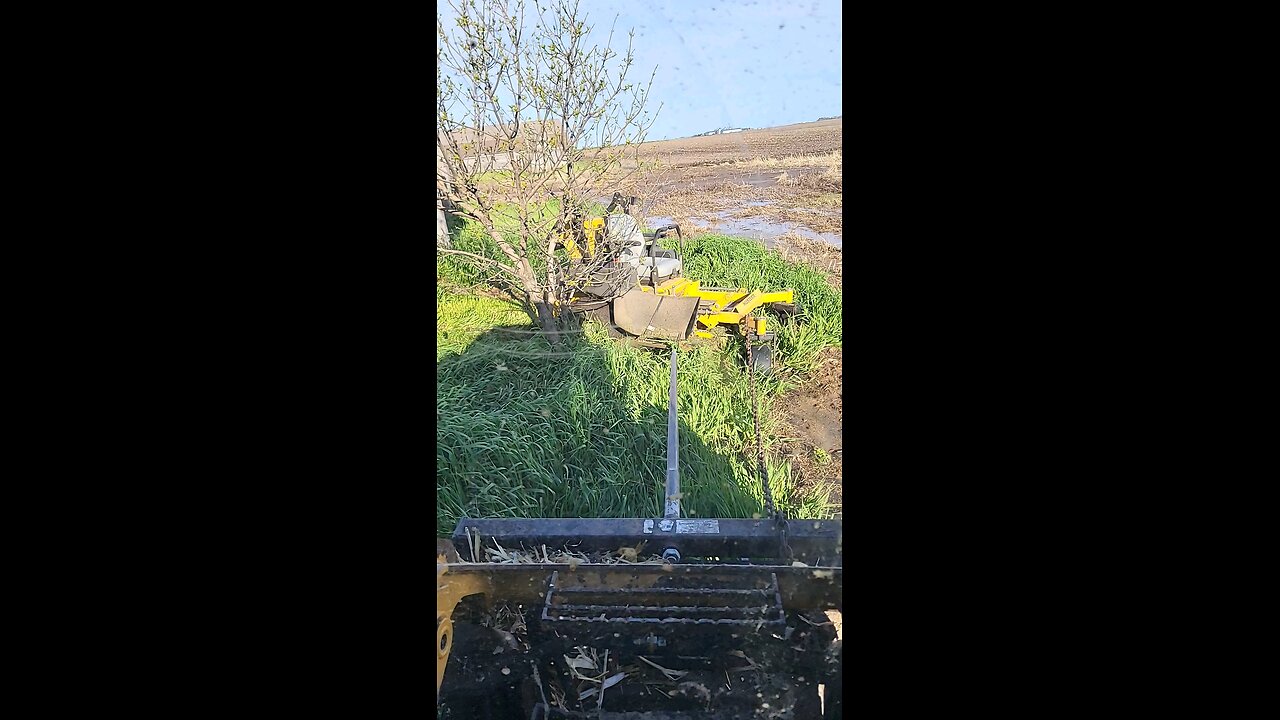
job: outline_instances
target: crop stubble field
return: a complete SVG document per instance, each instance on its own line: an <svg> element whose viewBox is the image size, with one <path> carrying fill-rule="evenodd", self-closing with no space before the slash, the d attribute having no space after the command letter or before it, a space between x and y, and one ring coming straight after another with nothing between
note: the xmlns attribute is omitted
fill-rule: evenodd
<svg viewBox="0 0 1280 720"><path fill-rule="evenodd" d="M645 201L641 211L650 217L671 219L692 230L719 232L761 240L771 247L775 239L790 234L842 247L842 119L828 120L721 135L646 143L639 148L636 158L627 158L624 168L634 173L621 187Z"/></svg>

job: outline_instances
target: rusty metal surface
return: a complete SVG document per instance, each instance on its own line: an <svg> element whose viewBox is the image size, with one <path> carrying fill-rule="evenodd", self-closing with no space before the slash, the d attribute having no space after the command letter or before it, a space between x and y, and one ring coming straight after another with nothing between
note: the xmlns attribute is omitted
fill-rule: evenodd
<svg viewBox="0 0 1280 720"><path fill-rule="evenodd" d="M815 688L807 701L790 675L805 675L811 685L824 675L822 655L807 657L804 644L822 636L814 635L793 647L808 631L819 633L823 609L841 609L842 568L775 565L580 563L488 563L450 562L456 556L447 542L437 544L437 703L441 703L441 687L452 688L445 703L454 717L478 720L489 710L523 700L526 714L537 699L527 696L531 688L521 657L545 664L578 643L617 653L614 670L643 653L662 665L690 671L678 685L689 688L685 695L646 692L646 684L613 688L608 698L615 711L589 712L553 707L538 717L630 720L739 718L756 717L755 693L763 690L775 706L818 702ZM531 636L524 650L504 646L493 631L473 622L523 605ZM770 690L763 674L751 680L735 665L748 661L723 651L742 648L785 683ZM716 701L702 712L687 708L694 688L703 686L712 689ZM735 671L732 689L714 686L726 669ZM820 525L809 530L839 538L837 527ZM464 643L450 657L452 633ZM819 717L816 705L795 717ZM468 596L465 612L454 613ZM797 613L806 614L809 621L796 621ZM717 655L699 660L685 655ZM449 679L445 677L446 664L453 668ZM653 703L672 703L663 710Z"/></svg>
<svg viewBox="0 0 1280 720"><path fill-rule="evenodd" d="M602 564L459 564L437 565L438 629L451 626L461 642L450 661L446 650L438 660L438 673L447 659L451 668L442 697L438 678L438 703L443 696L447 717L463 720L497 717L522 702L526 718L611 718L625 720L797 717L822 717L817 686L826 681L829 696L840 661L827 644L838 636L822 618L822 608L840 606L840 568ZM574 682L559 660L589 645L601 676L633 665L643 668L610 689L603 708L575 701L585 684ZM514 608L528 621L521 647L504 645L493 619ZM478 587L480 603L470 603L453 619L453 606ZM664 683L663 668L671 668L682 675ZM643 655L657 665L638 660Z"/></svg>
<svg viewBox="0 0 1280 720"><path fill-rule="evenodd" d="M456 563L460 561L459 555L452 541L448 539L437 538L437 547L436 552L438 561L446 563Z"/></svg>
<svg viewBox="0 0 1280 720"><path fill-rule="evenodd" d="M484 541L496 539L505 548L569 547L579 552L609 551L643 542L648 551L656 554L668 547L675 547L686 561L697 563L693 558L716 557L731 561L741 558L781 558L783 553L776 525L770 519L706 518L609 518L474 519L461 517L451 538L465 560L474 560L467 535L469 528ZM787 540L795 559L811 566L839 566L842 562L842 522L838 520L791 519L788 523ZM791 563L776 562L764 564L786 565Z"/></svg>
<svg viewBox="0 0 1280 720"><path fill-rule="evenodd" d="M657 579L654 585L640 585L636 587L591 584L589 574L566 573L563 577L558 571L552 573L542 615L544 622L583 623L740 626L773 626L786 624L776 573L769 573L767 585L752 587L764 580L766 576L722 575L713 571L699 576L697 583L676 587L659 585L664 579L683 580L679 574ZM608 604L585 604L578 601L587 598L609 599Z"/></svg>
<svg viewBox="0 0 1280 720"><path fill-rule="evenodd" d="M476 576L485 578L492 588L492 595L485 598L487 602L517 603L542 606L553 573L559 573L561 577L582 576L598 587L653 587L658 579L667 576L683 576L696 583L700 577L710 574L738 575L758 578L776 576L781 604L792 610L818 610L842 607L842 568L778 566L588 564L528 564L464 563L449 566L450 577Z"/></svg>

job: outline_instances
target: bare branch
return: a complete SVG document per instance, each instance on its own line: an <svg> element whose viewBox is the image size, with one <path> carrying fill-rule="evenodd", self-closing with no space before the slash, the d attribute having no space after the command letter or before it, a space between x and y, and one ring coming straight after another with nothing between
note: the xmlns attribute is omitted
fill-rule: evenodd
<svg viewBox="0 0 1280 720"><path fill-rule="evenodd" d="M506 264L462 252L453 252L517 278L527 304L547 329L546 315L569 299L568 283L598 268L592 263L574 264L558 249L568 233L582 233L580 211L585 199L606 194L603 184L627 182L641 165L626 156L635 155L653 121L644 113L654 76L640 88L626 81L635 59L633 32L624 54L612 49L616 16L603 43L594 42L593 30L577 0L535 0L534 11L527 13L525 0L448 0L454 14L448 22L438 13L437 142L437 184L461 209L460 214L479 223L508 260ZM562 198L557 212L545 211L553 193Z"/></svg>

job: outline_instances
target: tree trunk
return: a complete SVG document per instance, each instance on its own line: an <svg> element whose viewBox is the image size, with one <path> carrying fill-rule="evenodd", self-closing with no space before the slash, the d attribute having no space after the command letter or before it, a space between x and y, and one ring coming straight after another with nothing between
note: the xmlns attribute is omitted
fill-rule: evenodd
<svg viewBox="0 0 1280 720"><path fill-rule="evenodd" d="M437 244L439 247L452 248L451 240L449 234L446 220L441 200L438 195L437 200Z"/></svg>
<svg viewBox="0 0 1280 720"><path fill-rule="evenodd" d="M525 293L527 305L534 310L537 322L552 347L557 347L561 340L560 326L553 309L554 298L544 291L528 258L518 254L495 228L490 218L483 214L479 219L495 242L504 253L513 263L516 274Z"/></svg>
<svg viewBox="0 0 1280 720"><path fill-rule="evenodd" d="M558 347L561 340L559 324L558 320L554 315L551 304L542 298L530 293L530 301L536 309L539 325L546 336L549 343L552 347Z"/></svg>

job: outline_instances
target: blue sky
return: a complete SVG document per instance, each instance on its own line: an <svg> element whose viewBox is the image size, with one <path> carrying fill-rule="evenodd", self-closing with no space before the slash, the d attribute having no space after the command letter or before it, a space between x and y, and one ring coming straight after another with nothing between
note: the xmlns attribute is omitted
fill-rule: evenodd
<svg viewBox="0 0 1280 720"><path fill-rule="evenodd" d="M656 64L658 68L651 93L651 108L664 103L647 138L653 140L685 137L721 127L767 127L814 120L842 114L842 13L840 0L581 0L580 8L602 43L616 14L617 18L613 47L621 53L626 48L626 31L634 27L636 60L628 78L646 79ZM448 12L447 4L441 3L440 13Z"/></svg>

